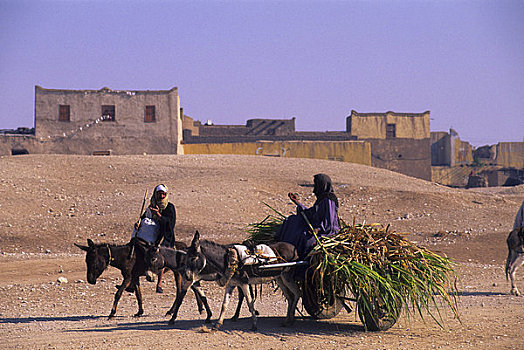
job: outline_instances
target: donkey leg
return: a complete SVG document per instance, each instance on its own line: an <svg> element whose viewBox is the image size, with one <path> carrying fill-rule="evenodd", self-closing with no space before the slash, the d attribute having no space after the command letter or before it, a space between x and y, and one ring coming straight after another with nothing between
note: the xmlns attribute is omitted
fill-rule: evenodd
<svg viewBox="0 0 524 350"><path fill-rule="evenodd" d="M517 287L515 282L516 276L516 272L519 267L524 264L524 254L517 254L513 261L510 263L509 272L510 279L511 283L511 289L510 293L516 296L520 296L520 293Z"/></svg>
<svg viewBox="0 0 524 350"><path fill-rule="evenodd" d="M204 302L202 299L202 295L205 297L204 293L201 291L200 286L200 282L196 282L192 287L193 291L195 295L197 306L200 315L201 314L202 314L204 310ZM193 286L199 290L200 290L200 293L197 293L193 287ZM207 303L207 298L205 302Z"/></svg>
<svg viewBox="0 0 524 350"><path fill-rule="evenodd" d="M107 317L110 319L114 317L116 313L118 303L125 289L129 286L131 282L131 278L124 278L124 280L120 286L115 294L114 299L113 305L109 316Z"/></svg>
<svg viewBox="0 0 524 350"><path fill-rule="evenodd" d="M234 316L230 319L234 322L238 321L239 316L241 309L242 303L244 299L244 294L241 288L239 286L238 289L238 301Z"/></svg>
<svg viewBox="0 0 524 350"><path fill-rule="evenodd" d="M133 280L134 284L135 294L137 300L138 306L138 312L133 316L135 317L139 317L144 314L143 305L143 301L140 286L139 277L137 277Z"/></svg>
<svg viewBox="0 0 524 350"><path fill-rule="evenodd" d="M241 288L247 302L249 309L251 313L252 323L252 330L255 331L257 330L257 313L254 306L254 300L249 292L249 285L247 284L243 284L239 287Z"/></svg>
<svg viewBox="0 0 524 350"><path fill-rule="evenodd" d="M182 284L180 289L177 289L177 294L176 298L172 307L173 311L172 316L168 323L168 324L173 325L177 317L178 311L186 294L188 290L192 285L194 283L190 282L188 282Z"/></svg>
<svg viewBox="0 0 524 350"><path fill-rule="evenodd" d="M176 303L176 298L178 298L178 296L182 288L182 278L180 273L174 271L175 282L176 288L176 294L175 303L174 301L170 309L166 312L166 316L171 315L172 315L175 309Z"/></svg>
<svg viewBox="0 0 524 350"><path fill-rule="evenodd" d="M287 302L287 307L286 318L284 322L282 324L284 327L289 325L290 312L290 308L292 303L292 297L290 296L290 292L286 285L285 285L280 277L276 279L276 281L278 286L284 295L285 298Z"/></svg>
<svg viewBox="0 0 524 350"><path fill-rule="evenodd" d="M301 293L300 289L296 283L294 279L294 272L289 271L283 273L279 279L284 286L287 290L288 298L288 312L285 325L292 325L295 320L295 312Z"/></svg>
<svg viewBox="0 0 524 350"><path fill-rule="evenodd" d="M225 292L223 302L221 308L221 310L218 321L215 324L213 328L217 331L222 325L225 317L225 313L230 300L231 295L234 288L234 287L229 284L227 284Z"/></svg>
<svg viewBox="0 0 524 350"><path fill-rule="evenodd" d="M210 308L208 304L207 298L204 293L201 289L199 283L195 283L191 288L192 288L194 293L197 298L205 308L206 312L206 318L205 323L210 323L211 321L212 313Z"/></svg>

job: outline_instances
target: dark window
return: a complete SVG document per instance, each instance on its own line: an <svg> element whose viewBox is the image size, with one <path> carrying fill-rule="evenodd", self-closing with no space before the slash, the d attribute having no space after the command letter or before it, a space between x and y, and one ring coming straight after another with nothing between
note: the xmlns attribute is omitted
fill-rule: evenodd
<svg viewBox="0 0 524 350"><path fill-rule="evenodd" d="M386 127L386 138L396 138L396 125L394 124L387 124Z"/></svg>
<svg viewBox="0 0 524 350"><path fill-rule="evenodd" d="M148 123L151 122L155 122L156 120L155 110L155 106L154 105L152 106L147 106L145 107L145 111L144 122Z"/></svg>
<svg viewBox="0 0 524 350"><path fill-rule="evenodd" d="M70 106L68 105L59 105L59 115L58 119L59 121L70 122Z"/></svg>
<svg viewBox="0 0 524 350"><path fill-rule="evenodd" d="M115 106L113 105L102 105L102 113L103 121L115 121L115 115L116 117L115 110Z"/></svg>

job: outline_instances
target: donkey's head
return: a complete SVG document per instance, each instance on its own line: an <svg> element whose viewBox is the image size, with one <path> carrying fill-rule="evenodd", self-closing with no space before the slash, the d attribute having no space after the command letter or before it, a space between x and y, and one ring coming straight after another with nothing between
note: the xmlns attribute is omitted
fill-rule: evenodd
<svg viewBox="0 0 524 350"><path fill-rule="evenodd" d="M75 246L87 252L85 261L87 266L87 281L91 284L95 284L97 279L108 266L111 260L111 252L109 246L106 244L95 244L91 239L87 239L88 246L79 245L75 243Z"/></svg>
<svg viewBox="0 0 524 350"><path fill-rule="evenodd" d="M197 229L191 244L191 245L188 249L186 262L183 271L184 278L190 281L194 281L202 270L203 270L206 264L206 257L202 252L200 248L200 235Z"/></svg>
<svg viewBox="0 0 524 350"><path fill-rule="evenodd" d="M165 263L164 256L160 253L160 249L157 245L153 245L148 248L145 253L145 260L146 276L150 276L150 273L158 274L165 267Z"/></svg>

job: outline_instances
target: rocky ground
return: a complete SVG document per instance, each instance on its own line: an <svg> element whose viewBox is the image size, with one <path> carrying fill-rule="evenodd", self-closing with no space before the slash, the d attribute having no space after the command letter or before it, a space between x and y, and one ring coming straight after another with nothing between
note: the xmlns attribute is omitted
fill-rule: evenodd
<svg viewBox="0 0 524 350"><path fill-rule="evenodd" d="M522 349L524 298L511 296L503 273L507 251L505 239L512 226L515 213L524 199L524 186L465 190L448 188L437 184L366 166L328 161L247 156L113 156L109 157L50 155L29 155L13 157L0 157L0 234L0 349L104 349L108 348L163 349L225 348L274 349L398 349L465 348ZM402 317L392 329L380 333L365 332L356 314L343 312L331 320L316 321L306 317L297 319L295 326L284 328L280 325L285 313L285 303L280 293L267 285L256 305L260 313L259 332L251 332L247 310L237 324L226 320L222 332L203 333L203 316L199 315L192 295L188 295L175 325L169 326L164 315L174 299L173 276L168 274L163 294L154 294L154 284L143 282L145 316L137 319L131 316L137 311L135 297L127 293L123 296L115 319L107 320L115 289L121 278L117 270L108 268L96 285L86 284L84 256L72 243L85 244L87 237L99 242L124 243L128 241L133 222L137 219L145 192L163 182L171 189L170 198L177 208L176 238L188 243L197 228L206 239L227 243L245 240L247 224L260 221L271 211L266 204L286 214L294 210L286 195L289 191L297 192L305 204L312 204L312 176L320 171L331 175L341 204L340 217L347 221L390 224L393 231L409 233L409 240L451 257L457 262L460 322L444 308L442 329L430 317ZM223 291L216 284L203 284L214 314L218 316ZM524 272L520 271L517 283L522 291Z"/></svg>

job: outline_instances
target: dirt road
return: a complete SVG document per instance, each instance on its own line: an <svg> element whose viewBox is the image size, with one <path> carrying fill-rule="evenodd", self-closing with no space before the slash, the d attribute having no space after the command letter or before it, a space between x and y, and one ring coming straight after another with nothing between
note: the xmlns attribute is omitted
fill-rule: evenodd
<svg viewBox="0 0 524 350"><path fill-rule="evenodd" d="M508 295L509 287L504 275L506 252L505 239L512 225L514 216L524 197L524 187L470 190L452 189L387 171L358 165L327 161L239 156L149 156L101 157L31 155L16 157L0 157L0 321L0 349L183 349L207 348L260 349L459 349L522 349L522 331L524 327L524 298ZM408 319L405 313L392 329L380 333L365 332L356 314L343 312L331 320L319 321L299 317L294 327L281 327L286 306L283 297L268 284L256 304L260 314L258 333L249 331L250 323L246 309L237 323L226 321L221 332L202 332L204 316L198 314L193 295L188 295L175 325L169 326L164 315L174 301L173 276L168 274L164 294L154 294L154 284L142 281L145 315L138 319L131 316L137 311L135 296L126 292L123 296L115 319L107 320L116 286L122 280L116 269L107 269L95 286L86 283L84 256L72 243L85 244L87 237L99 242L127 243L146 189L150 191L157 183L165 183L171 190L170 199L177 207L177 239L188 242L197 228L204 238L226 243L244 240L246 224L262 220L269 211L265 203L287 214L294 209L285 196L290 191L297 192L305 203L312 204L312 176L320 172L328 173L333 180L340 203L340 216L347 221L389 223L394 231L410 233L409 239L432 250L447 254L457 262L461 323L443 308L443 328L426 315L425 324L418 315ZM223 290L216 285L204 284L215 318L219 311ZM520 290L524 289L523 270L517 280ZM58 281L58 277L66 277L67 283Z"/></svg>

